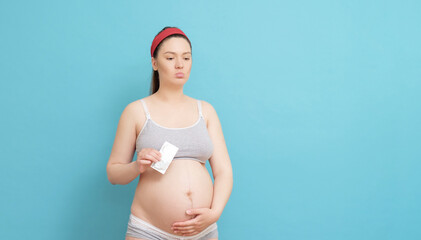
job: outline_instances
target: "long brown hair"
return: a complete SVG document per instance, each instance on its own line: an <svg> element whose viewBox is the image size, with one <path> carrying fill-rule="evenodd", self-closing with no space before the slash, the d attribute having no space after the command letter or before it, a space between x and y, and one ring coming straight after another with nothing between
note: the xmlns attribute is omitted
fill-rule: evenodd
<svg viewBox="0 0 421 240"><path fill-rule="evenodd" d="M152 71L152 76L150 90L150 95L151 95L158 91L159 87L159 75L157 70L156 72L153 68ZM159 50L162 43L167 39L174 37L181 37L185 39L189 42L190 47L192 50L192 46L190 41L184 35L180 34L174 34L172 35L171 35L162 40L157 46L153 54L153 56L156 60L158 50ZM163 31L168 28L173 28L175 27L166 26L168 27L164 27L157 35Z"/></svg>

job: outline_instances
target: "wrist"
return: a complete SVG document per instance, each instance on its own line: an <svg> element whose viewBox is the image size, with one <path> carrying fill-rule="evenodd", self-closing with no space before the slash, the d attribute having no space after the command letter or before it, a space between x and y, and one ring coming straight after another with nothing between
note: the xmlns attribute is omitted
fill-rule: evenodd
<svg viewBox="0 0 421 240"><path fill-rule="evenodd" d="M215 209L212 209L211 207L211 211L213 216L214 222L217 222L218 221L221 214L220 212Z"/></svg>
<svg viewBox="0 0 421 240"><path fill-rule="evenodd" d="M139 175L141 174L141 172L137 163L137 161L134 161L130 164L134 165L131 167L133 167L135 172Z"/></svg>

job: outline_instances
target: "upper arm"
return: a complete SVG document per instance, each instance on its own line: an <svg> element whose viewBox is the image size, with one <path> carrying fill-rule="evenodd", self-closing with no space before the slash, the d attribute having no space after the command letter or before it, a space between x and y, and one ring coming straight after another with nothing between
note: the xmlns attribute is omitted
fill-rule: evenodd
<svg viewBox="0 0 421 240"><path fill-rule="evenodd" d="M135 149L136 131L136 126L134 118L135 108L135 104L130 102L125 108L122 113L118 124L114 142L109 160L107 166L114 163L130 163L133 158Z"/></svg>
<svg viewBox="0 0 421 240"><path fill-rule="evenodd" d="M222 127L218 116L215 110L211 104L207 102L202 100L203 104L203 108L205 113L208 120L208 124L207 125L209 134L213 144L214 150L212 155L209 160L212 170L214 177L219 174L228 171L230 174L232 171L232 167L227 148L223 134Z"/></svg>

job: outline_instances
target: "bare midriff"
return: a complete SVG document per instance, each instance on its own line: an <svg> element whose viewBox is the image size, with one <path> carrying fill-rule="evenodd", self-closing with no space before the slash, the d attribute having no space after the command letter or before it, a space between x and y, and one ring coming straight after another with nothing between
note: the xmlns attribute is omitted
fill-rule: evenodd
<svg viewBox="0 0 421 240"><path fill-rule="evenodd" d="M150 167L145 172L140 175L134 198L132 204L131 213L137 217L171 234L175 234L171 229L172 223L188 220L195 217L186 214L186 209L197 208L210 208L213 196L213 183L204 163L190 159L178 159L172 161L164 175Z"/></svg>

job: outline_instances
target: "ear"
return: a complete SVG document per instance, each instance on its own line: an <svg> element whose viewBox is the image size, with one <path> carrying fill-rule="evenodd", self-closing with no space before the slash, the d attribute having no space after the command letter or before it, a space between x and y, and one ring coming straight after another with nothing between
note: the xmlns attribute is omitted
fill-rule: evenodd
<svg viewBox="0 0 421 240"><path fill-rule="evenodd" d="M154 57L151 57L152 67L155 71L158 69L157 64L157 62Z"/></svg>

